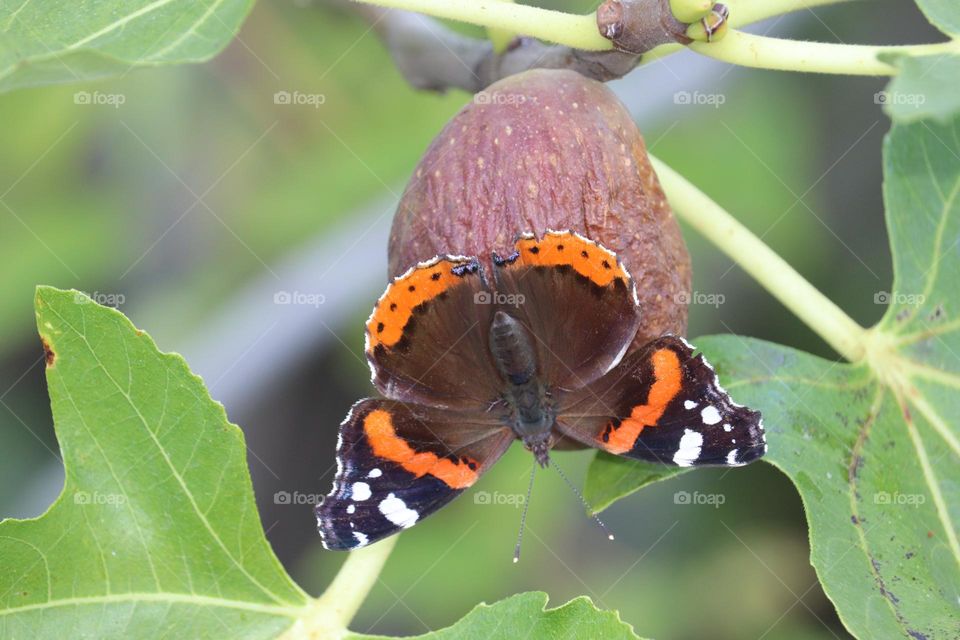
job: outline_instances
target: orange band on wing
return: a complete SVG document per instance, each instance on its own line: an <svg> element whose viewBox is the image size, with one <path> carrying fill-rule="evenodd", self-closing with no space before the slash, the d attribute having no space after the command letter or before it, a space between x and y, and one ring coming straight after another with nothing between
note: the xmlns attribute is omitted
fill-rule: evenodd
<svg viewBox="0 0 960 640"><path fill-rule="evenodd" d="M519 239L516 244L516 249L519 253L517 263L534 266L570 266L578 273L604 288L616 279L620 279L627 283L630 277L620 264L613 252L572 232L548 232L540 241L532 237Z"/></svg>
<svg viewBox="0 0 960 640"><path fill-rule="evenodd" d="M390 413L382 409L374 409L364 418L363 429L375 456L395 462L418 478L426 474L430 474L442 481L452 488L461 489L471 486L478 478L476 461L463 457L457 462L442 458L431 452L417 452L402 438L397 436Z"/></svg>
<svg viewBox="0 0 960 640"><path fill-rule="evenodd" d="M366 352L371 353L380 343L387 347L395 345L403 336L403 330L417 306L434 298L460 283L463 277L473 274L478 274L477 268L461 270L476 264L474 259L455 259L447 257L418 265L391 283L378 301L366 324L368 339Z"/></svg>
<svg viewBox="0 0 960 640"><path fill-rule="evenodd" d="M681 390L682 380L679 358L672 349L659 349L652 356L652 360L655 380L650 389L646 403L632 408L631 415L620 422L619 426L615 426L613 422L608 423L601 435L602 447L615 454L621 454L631 450L634 446L638 437L644 428L655 426L668 405Z"/></svg>

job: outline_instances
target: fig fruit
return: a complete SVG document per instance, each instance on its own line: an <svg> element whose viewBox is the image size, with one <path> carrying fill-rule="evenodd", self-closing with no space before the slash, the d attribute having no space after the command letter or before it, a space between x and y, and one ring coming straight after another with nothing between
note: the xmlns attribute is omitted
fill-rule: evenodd
<svg viewBox="0 0 960 640"><path fill-rule="evenodd" d="M648 159L645 144L627 109L605 85L571 71L538 69L514 75L490 85L454 116L430 145L405 190L394 218L389 245L389 269L394 277L413 265L441 253L478 256L488 273L492 272L491 252L509 255L520 232L544 233L547 229L576 231L616 252L635 280L643 319L633 347L665 333L685 334L691 272L689 256L679 228Z"/></svg>

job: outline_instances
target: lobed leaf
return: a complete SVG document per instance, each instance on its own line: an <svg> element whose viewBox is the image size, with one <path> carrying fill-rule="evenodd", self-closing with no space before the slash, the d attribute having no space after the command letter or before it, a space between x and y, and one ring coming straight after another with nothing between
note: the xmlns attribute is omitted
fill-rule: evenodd
<svg viewBox="0 0 960 640"><path fill-rule="evenodd" d="M64 637L117 638L155 637L222 637L273 638L291 624L309 598L285 574L264 537L253 496L242 432L228 421L222 406L214 402L180 356L162 353L119 312L94 304L85 294L40 287L36 297L38 327L48 353L47 375L55 426L66 472L64 491L44 515L32 520L4 520L0 526L0 637L60 638Z"/></svg>

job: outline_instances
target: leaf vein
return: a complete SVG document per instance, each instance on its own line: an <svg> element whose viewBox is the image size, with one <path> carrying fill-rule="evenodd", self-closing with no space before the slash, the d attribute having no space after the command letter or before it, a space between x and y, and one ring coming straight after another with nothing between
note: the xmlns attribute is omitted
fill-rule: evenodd
<svg viewBox="0 0 960 640"><path fill-rule="evenodd" d="M957 537L956 529L953 523L941 491L938 479L928 457L927 452L919 433L909 413L905 411L904 414L908 432L917 454L925 481L930 489L938 516L945 531L951 551L956 562L960 567L960 542ZM897 398L902 407L906 406L902 398ZM923 408L917 405L923 413Z"/></svg>

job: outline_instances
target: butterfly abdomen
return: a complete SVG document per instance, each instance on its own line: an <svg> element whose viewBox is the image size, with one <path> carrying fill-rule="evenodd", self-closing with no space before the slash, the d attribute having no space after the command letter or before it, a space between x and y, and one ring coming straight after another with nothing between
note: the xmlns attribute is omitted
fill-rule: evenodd
<svg viewBox="0 0 960 640"><path fill-rule="evenodd" d="M536 354L527 331L519 321L503 311L497 311L492 321L489 340L491 352L497 368L504 380L514 386L521 386L526 384L535 377L537 368Z"/></svg>

